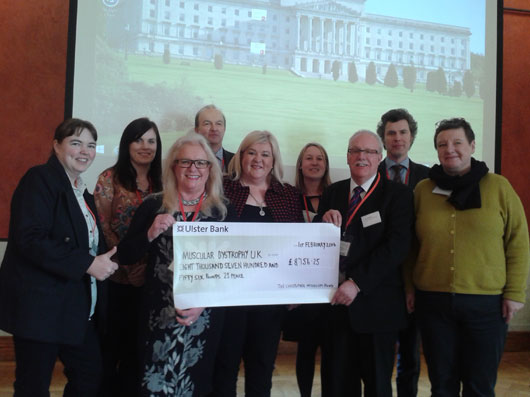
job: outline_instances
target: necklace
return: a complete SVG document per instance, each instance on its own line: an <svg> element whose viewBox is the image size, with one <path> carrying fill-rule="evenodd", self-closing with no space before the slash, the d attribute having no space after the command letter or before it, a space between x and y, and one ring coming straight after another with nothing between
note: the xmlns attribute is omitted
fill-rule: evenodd
<svg viewBox="0 0 530 397"><path fill-rule="evenodd" d="M250 195L259 207L260 208L259 215L263 217L264 215L265 217L265 212L263 208L265 203L263 202L259 202L250 191L250 186L249 188L249 193Z"/></svg>
<svg viewBox="0 0 530 397"><path fill-rule="evenodd" d="M195 199L191 200L184 200L182 197L181 200L182 204L186 206L193 206L199 203L199 202L203 196L202 194L201 196ZM205 192L204 194L204 198L207 196Z"/></svg>

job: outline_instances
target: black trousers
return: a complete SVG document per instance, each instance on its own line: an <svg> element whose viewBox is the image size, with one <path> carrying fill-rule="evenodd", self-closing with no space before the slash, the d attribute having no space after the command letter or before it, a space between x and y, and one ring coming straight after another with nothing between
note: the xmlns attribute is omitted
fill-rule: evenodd
<svg viewBox="0 0 530 397"><path fill-rule="evenodd" d="M407 316L407 328L399 331L398 339L399 343L397 361L397 375L396 379L397 393L398 397L416 397L418 390L418 384L421 366L420 349L421 340L419 328L417 322L415 313L412 313Z"/></svg>
<svg viewBox="0 0 530 397"><path fill-rule="evenodd" d="M282 320L286 310L284 306L243 306L226 308L224 325L219 348L217 354L214 374L213 391L212 396L235 397L239 368L242 358L245 366L245 397L266 397L270 396L272 384L272 377L281 331Z"/></svg>
<svg viewBox="0 0 530 397"><path fill-rule="evenodd" d="M142 288L110 281L109 286L108 309L108 330L102 341L103 367L103 378L101 390L99 394L100 397L133 397L139 395L140 362L138 349L139 343L138 331L139 327L139 316Z"/></svg>
<svg viewBox="0 0 530 397"><path fill-rule="evenodd" d="M501 359L507 332L507 325L502 316L502 295L472 295L416 291L416 310L421 331L425 357L428 367L432 396L459 396L461 391L463 396L494 396L498 367Z"/></svg>
<svg viewBox="0 0 530 397"><path fill-rule="evenodd" d="M395 347L397 339L397 330L393 332L369 333L361 333L354 331L351 327L347 308L343 306L333 306L328 336L322 348L322 397L359 397L363 395L363 385L365 397L392 397L392 374L394 365Z"/></svg>
<svg viewBox="0 0 530 397"><path fill-rule="evenodd" d="M67 378L67 383L64 390L64 397L81 397L96 396L100 385L102 372L99 342L93 322L89 322L83 343L79 345L68 345L48 343L14 337L14 342L16 365L14 389L14 397L49 397L49 387L57 356L64 365L64 372Z"/></svg>
<svg viewBox="0 0 530 397"><path fill-rule="evenodd" d="M298 341L296 361L296 372L297 382L301 397L311 397L314 377L316 355L318 348L324 344L329 320L329 314L331 306L328 304L308 304L299 306L296 310L300 311L300 320L298 335Z"/></svg>

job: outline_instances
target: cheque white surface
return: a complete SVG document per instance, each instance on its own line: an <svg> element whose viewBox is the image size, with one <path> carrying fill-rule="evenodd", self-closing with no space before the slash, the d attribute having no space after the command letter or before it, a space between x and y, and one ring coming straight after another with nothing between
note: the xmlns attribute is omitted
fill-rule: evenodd
<svg viewBox="0 0 530 397"><path fill-rule="evenodd" d="M330 301L337 287L340 238L340 228L324 223L315 224L301 223L237 223L177 222L173 227L174 259L174 282L173 287L175 308L275 304L321 303Z"/></svg>

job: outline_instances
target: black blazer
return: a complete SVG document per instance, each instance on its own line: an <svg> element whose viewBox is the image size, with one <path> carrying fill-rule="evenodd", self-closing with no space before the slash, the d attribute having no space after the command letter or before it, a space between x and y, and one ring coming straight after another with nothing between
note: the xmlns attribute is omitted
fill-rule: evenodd
<svg viewBox="0 0 530 397"><path fill-rule="evenodd" d="M50 343L73 344L82 343L87 325L91 301L90 294L90 280L86 271L95 258L89 254L87 225L63 166L54 155L46 163L32 168L24 175L13 194L7 247L0 271L0 328L19 337ZM99 319L103 318L106 297L105 284L98 282L98 296L95 316ZM84 197L99 223L93 197L85 190ZM105 251L103 233L99 231L99 252Z"/></svg>
<svg viewBox="0 0 530 397"><path fill-rule="evenodd" d="M410 171L408 181L408 185L413 191L416 185L423 179L427 179L430 168L425 166L421 164L416 163L409 159L409 165ZM382 160L379 165L378 170L383 176L387 177L385 160Z"/></svg>
<svg viewBox="0 0 530 397"><path fill-rule="evenodd" d="M356 332L389 332L404 327L406 323L406 312L401 269L401 265L409 251L413 224L413 197L412 190L403 185L388 181L382 174L375 189L359 209L347 229L345 229L350 183L350 179L343 180L330 185L324 192L319 207L318 220L328 209L337 209L342 215L343 223L341 231L353 237L347 259L346 277L354 280L361 291L348 309L351 326ZM364 228L361 217L375 212L379 213L382 221Z"/></svg>
<svg viewBox="0 0 530 397"><path fill-rule="evenodd" d="M228 168L228 166L234 155L234 153L230 152L223 148L223 155L224 169L220 171L225 172L226 172Z"/></svg>

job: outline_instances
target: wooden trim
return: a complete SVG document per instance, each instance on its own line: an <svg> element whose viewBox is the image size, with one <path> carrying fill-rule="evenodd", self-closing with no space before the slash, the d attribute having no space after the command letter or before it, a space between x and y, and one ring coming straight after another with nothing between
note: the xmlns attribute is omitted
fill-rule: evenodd
<svg viewBox="0 0 530 397"><path fill-rule="evenodd" d="M505 351L507 352L530 351L530 331L513 331L508 333L505 347ZM11 336L0 336L0 361L14 361L14 352L12 338ZM296 354L296 350L297 344L293 342L281 341L279 346L278 353L281 354Z"/></svg>
<svg viewBox="0 0 530 397"><path fill-rule="evenodd" d="M0 361L14 361L14 350L13 345L12 336L0 336Z"/></svg>

